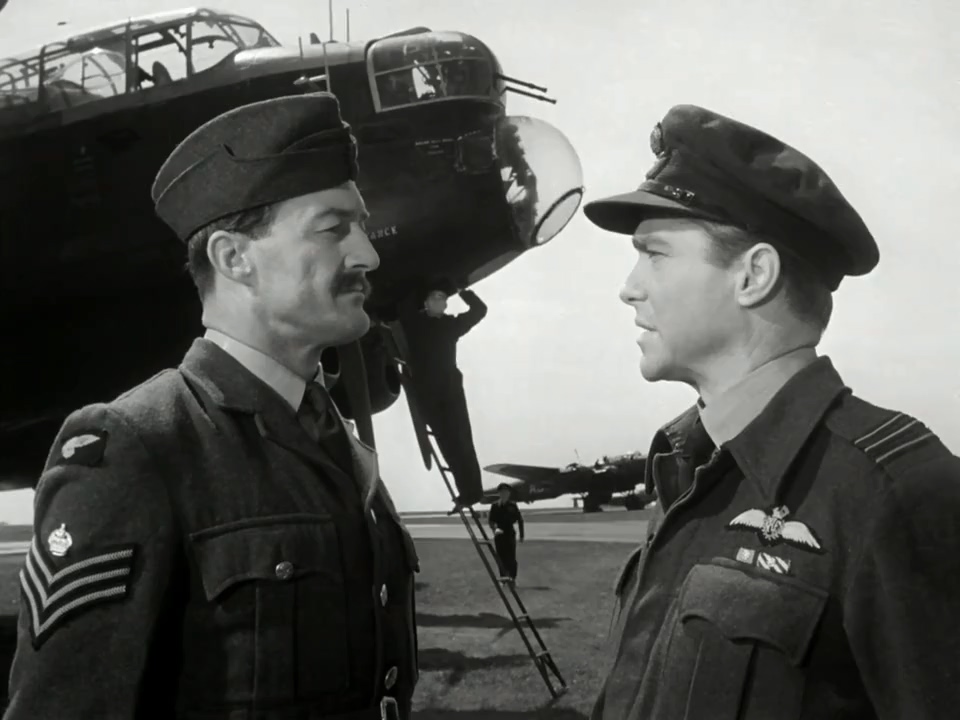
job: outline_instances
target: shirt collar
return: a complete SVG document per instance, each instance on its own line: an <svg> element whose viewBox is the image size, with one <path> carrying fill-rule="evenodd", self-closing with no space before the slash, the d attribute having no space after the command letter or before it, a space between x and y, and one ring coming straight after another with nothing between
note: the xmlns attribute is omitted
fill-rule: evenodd
<svg viewBox="0 0 960 720"><path fill-rule="evenodd" d="M824 356L815 359L793 374L753 419L734 437L722 445L723 449L730 454L744 475L758 487L763 495L772 498L794 460L826 413L840 395L851 392L845 385L828 357ZM652 441L645 472L645 482L648 493L654 486L658 455L681 454L687 433L706 408L699 403L692 406L658 430Z"/></svg>
<svg viewBox="0 0 960 720"><path fill-rule="evenodd" d="M755 369L707 405L699 401L699 413L704 427L714 444L719 447L738 435L759 415L772 399L795 374L815 361L817 357L815 348L803 347L776 358Z"/></svg>
<svg viewBox="0 0 960 720"><path fill-rule="evenodd" d="M217 345L235 359L283 398L296 412L299 408L302 402L307 383L305 380L275 359L248 345L217 330L207 329L204 337ZM318 368L316 379L322 383L323 376L322 369Z"/></svg>
<svg viewBox="0 0 960 720"><path fill-rule="evenodd" d="M835 369L830 359L824 356L816 359L795 373L774 396L755 419L725 445L746 477L752 480L768 498L775 499L780 484L798 455L830 408L840 396L850 392Z"/></svg>

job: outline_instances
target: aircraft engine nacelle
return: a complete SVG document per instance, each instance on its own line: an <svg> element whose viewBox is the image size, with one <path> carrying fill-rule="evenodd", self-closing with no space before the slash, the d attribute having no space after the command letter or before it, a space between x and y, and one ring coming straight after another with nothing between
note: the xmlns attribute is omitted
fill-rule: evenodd
<svg viewBox="0 0 960 720"><path fill-rule="evenodd" d="M363 356L364 372L370 400L371 412L375 414L382 412L394 404L401 394L401 382L398 368L384 341L383 331L375 325L360 341ZM344 382L341 377L344 371L340 364L340 356L334 347L324 352L322 360L325 375L331 388L331 395L344 417L352 420L354 416L346 391Z"/></svg>

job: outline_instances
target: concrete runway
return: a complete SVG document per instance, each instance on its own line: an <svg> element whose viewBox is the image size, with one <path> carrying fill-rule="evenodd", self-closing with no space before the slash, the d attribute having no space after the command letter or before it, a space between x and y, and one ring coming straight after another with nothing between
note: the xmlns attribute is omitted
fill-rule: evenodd
<svg viewBox="0 0 960 720"><path fill-rule="evenodd" d="M616 542L638 545L645 539L647 524L646 520L637 519L628 521L614 522L580 522L576 523L554 522L531 522L525 524L525 539L530 541ZM413 537L419 539L470 539L467 531L462 523L408 523L407 528ZM490 535L489 528L485 527Z"/></svg>
<svg viewBox="0 0 960 720"><path fill-rule="evenodd" d="M645 537L647 521L642 519L614 522L528 522L525 526L525 539L532 541L605 542L612 542L630 544L640 544ZM447 522L443 523L407 523L407 527L413 537L420 539L449 539L468 540L469 536L466 529L461 522ZM0 556L13 556L21 559L28 549L29 541L0 542Z"/></svg>

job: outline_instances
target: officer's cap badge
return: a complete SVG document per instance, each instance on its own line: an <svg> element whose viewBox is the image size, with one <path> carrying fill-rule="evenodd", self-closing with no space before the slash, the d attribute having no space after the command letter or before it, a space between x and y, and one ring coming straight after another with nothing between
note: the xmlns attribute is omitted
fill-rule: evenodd
<svg viewBox="0 0 960 720"><path fill-rule="evenodd" d="M656 156L660 157L665 151L662 128L661 124L658 121L653 128L650 135L650 146L652 151Z"/></svg>
<svg viewBox="0 0 960 720"><path fill-rule="evenodd" d="M71 535L66 531L65 524L61 524L61 526L53 531L48 537L48 548L51 555L58 557L64 557L73 543Z"/></svg>
<svg viewBox="0 0 960 720"><path fill-rule="evenodd" d="M728 523L727 529L740 530L751 530L755 531L762 544L769 546L785 543L805 550L822 553L822 546L812 530L804 523L797 521L788 521L784 519L791 513L786 506L774 507L769 513L759 509L752 509L740 514Z"/></svg>

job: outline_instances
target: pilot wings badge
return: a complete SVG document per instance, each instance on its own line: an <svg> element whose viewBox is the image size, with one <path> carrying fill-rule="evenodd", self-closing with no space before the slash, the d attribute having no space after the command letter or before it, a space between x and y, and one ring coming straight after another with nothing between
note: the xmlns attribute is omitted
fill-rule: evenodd
<svg viewBox="0 0 960 720"><path fill-rule="evenodd" d="M772 509L769 513L759 509L752 509L742 513L728 523L727 529L755 531L762 544L769 546L785 543L806 550L819 553L823 552L822 545L810 527L800 521L787 521L786 517L791 513L786 506L779 506Z"/></svg>

